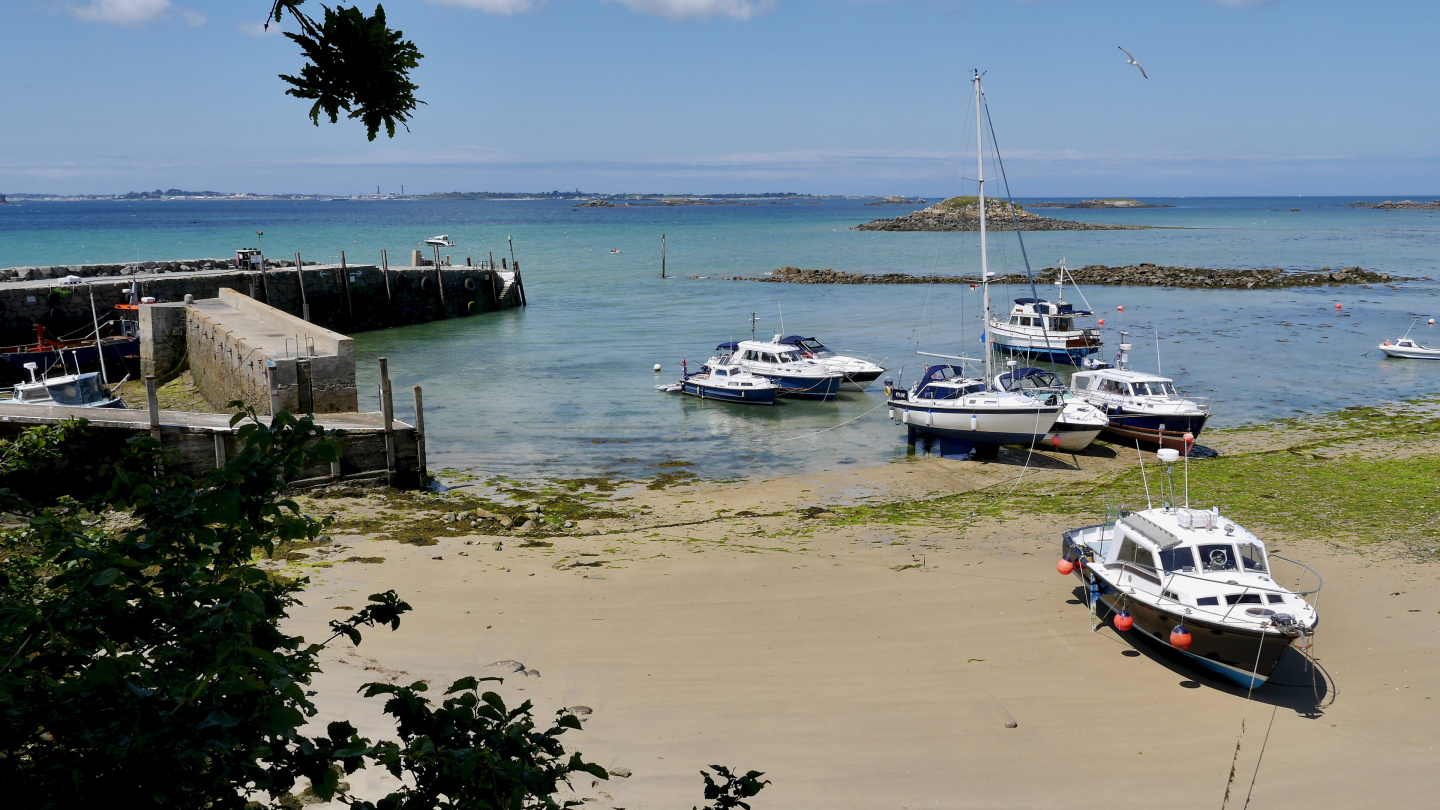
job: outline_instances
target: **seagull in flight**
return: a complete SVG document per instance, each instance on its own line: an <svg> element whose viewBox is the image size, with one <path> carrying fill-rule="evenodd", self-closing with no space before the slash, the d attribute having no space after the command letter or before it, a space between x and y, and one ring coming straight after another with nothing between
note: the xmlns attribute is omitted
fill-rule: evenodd
<svg viewBox="0 0 1440 810"><path fill-rule="evenodd" d="M1149 79L1142 65L1136 61L1131 53L1123 48L1124 47L1116 46L1128 56L1127 64L1137 67L1144 78Z"/></svg>

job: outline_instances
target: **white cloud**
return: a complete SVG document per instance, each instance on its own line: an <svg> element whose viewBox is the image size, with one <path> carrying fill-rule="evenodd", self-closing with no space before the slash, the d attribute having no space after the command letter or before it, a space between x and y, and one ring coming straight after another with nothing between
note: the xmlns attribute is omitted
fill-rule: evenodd
<svg viewBox="0 0 1440 810"><path fill-rule="evenodd" d="M483 11L487 13L505 15L507 16L531 11L544 5L545 0L429 0L433 2L449 5L456 5Z"/></svg>
<svg viewBox="0 0 1440 810"><path fill-rule="evenodd" d="M67 9L75 16L85 21L107 23L126 26L134 26L157 18L163 15L171 6L170 0L92 0L89 4L81 6L68 6Z"/></svg>
<svg viewBox="0 0 1440 810"><path fill-rule="evenodd" d="M614 0L636 12L651 14L674 20L703 20L719 16L745 21L772 11L778 0Z"/></svg>
<svg viewBox="0 0 1440 810"><path fill-rule="evenodd" d="M282 27L278 24L273 24L268 27L258 22L237 23L237 26L243 33L253 37L280 36L282 32Z"/></svg>
<svg viewBox="0 0 1440 810"><path fill-rule="evenodd" d="M190 27L200 27L207 21L207 15L188 8L175 8L170 0L91 0L85 5L68 4L63 7L75 17L87 22L103 23L129 27L134 27L150 22L168 18L172 9Z"/></svg>

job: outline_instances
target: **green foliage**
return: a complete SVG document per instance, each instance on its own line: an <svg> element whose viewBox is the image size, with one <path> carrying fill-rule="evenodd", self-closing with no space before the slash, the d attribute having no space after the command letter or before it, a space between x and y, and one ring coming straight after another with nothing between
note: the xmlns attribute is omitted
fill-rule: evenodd
<svg viewBox="0 0 1440 810"><path fill-rule="evenodd" d="M711 803L702 810L734 810L738 808L750 810L750 804L743 800L755 797L770 781L761 779L764 773L752 770L741 775L724 766L713 765L709 766L722 781L718 782L706 771L700 771L705 783L704 796Z"/></svg>
<svg viewBox="0 0 1440 810"><path fill-rule="evenodd" d="M408 77L423 56L413 42L403 38L403 32L388 28L383 6L377 4L374 14L368 17L357 7L324 7L323 22L318 23L298 9L305 0L275 0L269 18L278 22L287 10L300 28L300 33L286 32L286 36L300 46L307 60L298 76L280 75L291 87L286 94L313 101L309 116L317 127L322 113L334 124L343 108L349 118L362 120L369 140L373 141L382 123L392 139L398 122L404 127L421 101L415 98L416 85Z"/></svg>
<svg viewBox="0 0 1440 810"><path fill-rule="evenodd" d="M286 481L311 464L334 460L337 446L312 421L281 412L265 425L252 413L236 416L239 450L223 467L198 480L163 469L160 445L148 437L134 440L125 457L106 471L110 489L81 502L65 497L37 507L3 490L6 510L26 523L0 532L0 754L0 778L8 802L25 807L164 805L178 807L240 808L262 793L280 807L303 777L317 796L364 808L458 807L555 808L552 796L571 772L605 773L574 755L565 760L557 736L580 723L566 714L549 731L535 732L528 703L508 712L496 696L475 696L476 680L459 680L442 707L433 710L418 694L424 686L364 685L367 695L391 694L385 709L399 721L401 742L370 742L345 723L331 723L322 737L308 738L298 731L317 712L307 691L326 645L342 637L359 644L362 628L398 624L409 607L393 592L373 595L364 610L331 625L331 638L314 644L280 630L305 583L269 577L252 562L281 543L312 542L322 527L283 496ZM18 474L25 465L62 451L75 426L28 431L0 446L0 470ZM345 796L339 777L369 764L411 777L410 784L373 805Z"/></svg>

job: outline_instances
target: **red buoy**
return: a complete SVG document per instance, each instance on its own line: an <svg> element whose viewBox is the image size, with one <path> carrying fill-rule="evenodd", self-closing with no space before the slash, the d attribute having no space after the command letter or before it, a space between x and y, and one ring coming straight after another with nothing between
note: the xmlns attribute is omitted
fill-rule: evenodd
<svg viewBox="0 0 1440 810"><path fill-rule="evenodd" d="M1051 442L1054 447L1059 448L1061 441L1060 437L1056 434L1051 436Z"/></svg>
<svg viewBox="0 0 1440 810"><path fill-rule="evenodd" d="M1125 306L1121 305L1117 307L1117 311L1119 311L1123 312L1124 311L1124 307Z"/></svg>
<svg viewBox="0 0 1440 810"><path fill-rule="evenodd" d="M1342 309L1342 304L1340 303L1336 303L1335 305L1335 309L1338 310Z"/></svg>
<svg viewBox="0 0 1440 810"><path fill-rule="evenodd" d="M1194 434L1188 431L1182 436L1185 446L1187 455L1193 445L1195 438Z"/></svg>
<svg viewBox="0 0 1440 810"><path fill-rule="evenodd" d="M1127 611L1122 609L1114 615L1113 623L1116 629L1122 632L1129 631L1133 626L1134 620L1131 614Z"/></svg>
<svg viewBox="0 0 1440 810"><path fill-rule="evenodd" d="M1070 575L1073 571L1075 566L1070 560L1062 558L1057 564L1057 569L1060 574L1065 575Z"/></svg>
<svg viewBox="0 0 1440 810"><path fill-rule="evenodd" d="M1106 320L1102 318L1097 321L1098 326L1102 326L1103 328L1105 321ZM1431 322L1433 323L1433 318Z"/></svg>
<svg viewBox="0 0 1440 810"><path fill-rule="evenodd" d="M1190 647L1193 639L1191 634L1186 627L1182 624L1176 626L1171 632L1169 638L1171 645L1181 650L1185 650Z"/></svg>

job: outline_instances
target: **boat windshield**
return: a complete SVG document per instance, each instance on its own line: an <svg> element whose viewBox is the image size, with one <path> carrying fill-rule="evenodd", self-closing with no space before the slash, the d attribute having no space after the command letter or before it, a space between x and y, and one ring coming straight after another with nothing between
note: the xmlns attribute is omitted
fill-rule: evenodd
<svg viewBox="0 0 1440 810"><path fill-rule="evenodd" d="M781 352L779 355L779 361L783 363L789 363L798 362L800 358L798 356L795 352Z"/></svg>
<svg viewBox="0 0 1440 810"><path fill-rule="evenodd" d="M918 398L937 400L953 400L968 395L984 393L984 385L979 382L966 385L928 385L919 393Z"/></svg>
<svg viewBox="0 0 1440 810"><path fill-rule="evenodd" d="M1134 395L1166 396L1175 396L1176 392L1172 383L1168 382L1154 381L1149 382L1137 382L1133 383Z"/></svg>
<svg viewBox="0 0 1440 810"><path fill-rule="evenodd" d="M1200 545L1198 549L1204 572L1229 571L1237 570L1234 549L1230 544L1211 544L1209 545Z"/></svg>
<svg viewBox="0 0 1440 810"><path fill-rule="evenodd" d="M1240 554L1240 560L1246 571L1261 573L1267 572L1265 553L1262 547L1248 543L1241 543L1238 547Z"/></svg>
<svg viewBox="0 0 1440 810"><path fill-rule="evenodd" d="M807 339L800 341L800 346L812 352L819 353L828 351L827 347L815 339Z"/></svg>
<svg viewBox="0 0 1440 810"><path fill-rule="evenodd" d="M71 406L82 406L99 402L104 399L103 393L97 378L87 376L75 380L46 386L50 396L57 404Z"/></svg>
<svg viewBox="0 0 1440 810"><path fill-rule="evenodd" d="M1161 550L1160 559L1163 570L1167 572L1192 572L1196 570L1193 552L1191 548L1177 546Z"/></svg>

